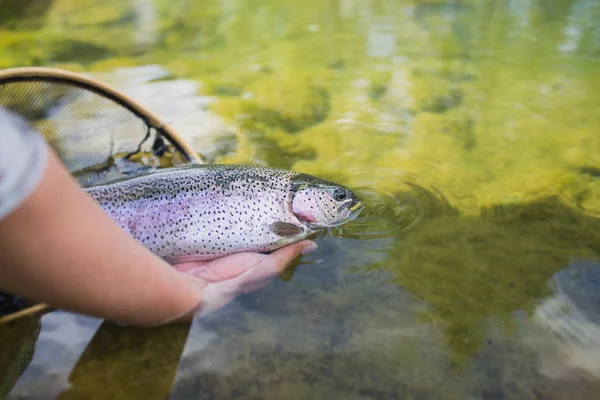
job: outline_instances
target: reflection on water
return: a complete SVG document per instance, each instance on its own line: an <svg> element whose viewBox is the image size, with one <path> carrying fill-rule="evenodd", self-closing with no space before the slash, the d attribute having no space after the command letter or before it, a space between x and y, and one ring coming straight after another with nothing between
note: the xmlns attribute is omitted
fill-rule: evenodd
<svg viewBox="0 0 600 400"><path fill-rule="evenodd" d="M69 378L72 369L84 350L88 345L102 321L95 318L75 315L61 311L56 311L41 317L41 328L36 340L36 344L32 358L24 372L11 390L11 394L31 398L43 396L47 398L54 398L70 387Z"/></svg>
<svg viewBox="0 0 600 400"><path fill-rule="evenodd" d="M542 369L550 376L566 376L573 369L582 369L600 379L600 264L578 261L573 265L561 271L554 277L557 290L557 294L544 302L536 308L535 321L546 329L552 336L560 341L562 345L554 355L554 360L547 360Z"/></svg>
<svg viewBox="0 0 600 400"><path fill-rule="evenodd" d="M336 180L358 191L367 206L358 219L318 237L320 248L266 289L248 295L193 325L144 330L119 327L58 311L42 317L39 335L35 319L0 328L0 340L8 339L7 359L0 362L0 371L8 370L0 389L36 398L62 393L59 398L267 398L589 399L600 393L600 219L600 119L596 109L600 99L600 5L592 0L404 1L311 0L307 2L220 0L202 2L150 0L106 1L57 0L11 18L15 31L2 33L0 41L0 66L65 63L114 84L172 123L209 162L265 164L293 169ZM89 129L103 124L91 112ZM40 14L46 16L44 30L40 30ZM27 356L36 337L33 358Z"/></svg>

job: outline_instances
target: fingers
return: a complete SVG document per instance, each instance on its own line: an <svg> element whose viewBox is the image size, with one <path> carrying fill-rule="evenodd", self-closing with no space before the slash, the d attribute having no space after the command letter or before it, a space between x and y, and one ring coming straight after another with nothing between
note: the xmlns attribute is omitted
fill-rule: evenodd
<svg viewBox="0 0 600 400"><path fill-rule="evenodd" d="M218 282L233 279L240 276L250 269L261 263L261 259L258 254L250 253L239 253L210 261L196 268L188 269L186 272L191 275L205 280L208 282Z"/></svg>
<svg viewBox="0 0 600 400"><path fill-rule="evenodd" d="M304 241L293 244L287 246L277 250L266 257L272 258L274 264L277 269L277 273L283 272L288 265L295 259L303 254L306 254L313 251L317 249L317 244L309 240Z"/></svg>
<svg viewBox="0 0 600 400"><path fill-rule="evenodd" d="M201 288L203 292L202 302L197 308L182 315L175 316L167 322L178 320L189 320L196 316L203 316L222 307L240 295L258 290L265 286L276 276L285 270L287 266L300 256L316 249L317 245L309 240L289 245L275 251L269 255L254 253L240 253L206 262L191 262L174 265L177 270L185 274L190 283Z"/></svg>
<svg viewBox="0 0 600 400"><path fill-rule="evenodd" d="M234 278L242 274L252 268L258 267L273 274L279 274L294 260L302 254L315 250L318 246L310 240L305 240L279 249L268 255L253 253L240 253L224 257L207 262L191 262L179 264L174 266L178 271L192 275L203 279L209 282L216 282Z"/></svg>
<svg viewBox="0 0 600 400"><path fill-rule="evenodd" d="M187 273L191 271L207 265L207 262L203 261L199 262L189 262L177 264L172 265L178 272Z"/></svg>

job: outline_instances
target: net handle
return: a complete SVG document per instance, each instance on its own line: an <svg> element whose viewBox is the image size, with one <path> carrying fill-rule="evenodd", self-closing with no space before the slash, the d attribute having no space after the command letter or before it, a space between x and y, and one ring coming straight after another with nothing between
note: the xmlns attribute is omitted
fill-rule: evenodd
<svg viewBox="0 0 600 400"><path fill-rule="evenodd" d="M0 84L13 82L26 81L50 81L66 83L84 88L114 101L127 109L143 120L150 126L159 131L192 163L201 164L203 163L202 159L192 147L170 126L164 122L154 113L124 93L106 83L81 74L61 69L45 67L20 67L0 70Z"/></svg>
<svg viewBox="0 0 600 400"><path fill-rule="evenodd" d="M48 312L52 310L53 308L46 304L41 303L10 314L0 317L0 326L7 323L17 320L21 318L34 315L44 311Z"/></svg>

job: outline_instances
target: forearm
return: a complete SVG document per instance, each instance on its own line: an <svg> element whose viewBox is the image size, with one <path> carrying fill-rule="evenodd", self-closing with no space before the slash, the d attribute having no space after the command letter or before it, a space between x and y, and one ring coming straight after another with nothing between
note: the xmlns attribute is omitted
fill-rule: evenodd
<svg viewBox="0 0 600 400"><path fill-rule="evenodd" d="M0 288L39 301L59 307L124 323L146 325L156 323L193 309L201 300L200 290L181 277L179 273L139 244L119 228L77 184L52 152L49 158L44 177L30 197L13 212L0 221Z"/></svg>

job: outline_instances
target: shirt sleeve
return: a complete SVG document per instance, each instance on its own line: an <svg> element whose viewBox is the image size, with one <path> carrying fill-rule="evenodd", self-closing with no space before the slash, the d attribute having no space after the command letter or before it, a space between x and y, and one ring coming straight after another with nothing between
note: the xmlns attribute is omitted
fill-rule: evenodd
<svg viewBox="0 0 600 400"><path fill-rule="evenodd" d="M48 156L48 148L43 137L33 130L26 120L4 108L0 107L0 219L5 217L21 205L32 193L40 182L44 174Z"/></svg>

